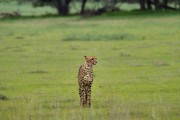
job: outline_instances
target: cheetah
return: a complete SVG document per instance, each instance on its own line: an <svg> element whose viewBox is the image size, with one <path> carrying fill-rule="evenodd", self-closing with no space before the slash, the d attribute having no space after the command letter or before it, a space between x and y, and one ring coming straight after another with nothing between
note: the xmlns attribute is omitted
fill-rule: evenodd
<svg viewBox="0 0 180 120"><path fill-rule="evenodd" d="M96 65L97 63L97 58L94 56L84 56L85 60L84 64L80 65L79 70L78 77L79 91L80 101L80 105L83 107L87 107L85 106L90 107L91 105L91 86L93 82L93 65Z"/></svg>

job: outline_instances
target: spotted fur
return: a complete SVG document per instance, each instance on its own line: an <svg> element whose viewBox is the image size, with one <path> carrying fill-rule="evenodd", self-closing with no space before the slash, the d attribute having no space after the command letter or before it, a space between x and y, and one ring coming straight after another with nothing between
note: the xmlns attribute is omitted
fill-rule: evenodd
<svg viewBox="0 0 180 120"><path fill-rule="evenodd" d="M95 56L83 56L85 57L85 61L84 64L82 64L79 68L78 79L79 89L80 101L80 105L84 107L85 106L91 106L91 88L93 81L93 65L96 65L97 64L97 60Z"/></svg>

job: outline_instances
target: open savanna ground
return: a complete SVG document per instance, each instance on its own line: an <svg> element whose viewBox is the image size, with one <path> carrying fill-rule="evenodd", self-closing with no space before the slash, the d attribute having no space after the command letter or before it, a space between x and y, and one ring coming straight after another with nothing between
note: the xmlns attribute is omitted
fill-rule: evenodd
<svg viewBox="0 0 180 120"><path fill-rule="evenodd" d="M27 18L3 19L0 20L0 92L1 96L0 105L0 120L71 120L69 119L78 120L140 120L178 120L180 117L180 28L180 13L170 13L167 14L159 12L158 14L141 14L139 11L139 14L131 15L114 16L113 14L106 14L100 17L87 18L75 17L36 18L32 19ZM97 57L98 63L94 68L95 75L92 90L92 108L81 108L79 104L78 86L77 81L78 66L84 62L83 55L93 55ZM7 100L3 99L3 96L7 96Z"/></svg>

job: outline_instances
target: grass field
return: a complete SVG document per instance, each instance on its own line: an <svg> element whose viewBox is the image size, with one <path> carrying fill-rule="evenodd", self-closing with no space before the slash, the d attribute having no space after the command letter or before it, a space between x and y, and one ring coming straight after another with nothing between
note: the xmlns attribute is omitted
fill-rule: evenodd
<svg viewBox="0 0 180 120"><path fill-rule="evenodd" d="M0 94L6 96L9 100L0 100L0 120L64 120L68 119L79 120L134 120L178 120L180 117L180 42L180 13L157 14L139 15L129 15L115 16L112 14L106 14L100 17L95 17L87 19L79 17L64 17L26 19L22 18L10 19L0 19ZM83 55L95 55L98 59L98 63L94 68L95 77L92 89L92 108L80 108L79 101L77 79L78 66L84 62Z"/></svg>

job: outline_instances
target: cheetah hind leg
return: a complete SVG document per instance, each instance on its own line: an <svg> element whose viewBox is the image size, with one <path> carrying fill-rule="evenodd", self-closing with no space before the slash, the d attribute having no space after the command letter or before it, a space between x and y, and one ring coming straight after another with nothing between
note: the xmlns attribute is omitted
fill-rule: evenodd
<svg viewBox="0 0 180 120"><path fill-rule="evenodd" d="M80 104L82 107L86 106L86 100L87 102L86 97L86 91L84 87L80 87L79 90L80 100Z"/></svg>
<svg viewBox="0 0 180 120"><path fill-rule="evenodd" d="M87 97L86 106L90 107L91 105L91 87L88 86L86 90Z"/></svg>

